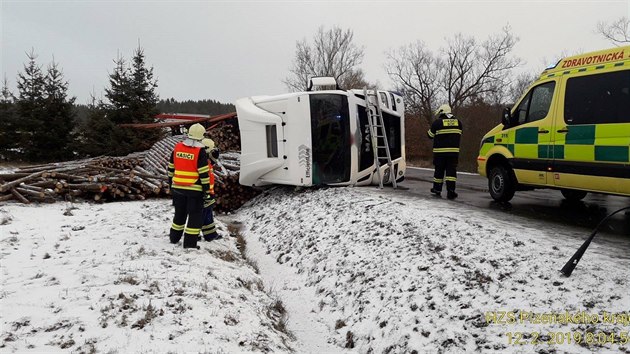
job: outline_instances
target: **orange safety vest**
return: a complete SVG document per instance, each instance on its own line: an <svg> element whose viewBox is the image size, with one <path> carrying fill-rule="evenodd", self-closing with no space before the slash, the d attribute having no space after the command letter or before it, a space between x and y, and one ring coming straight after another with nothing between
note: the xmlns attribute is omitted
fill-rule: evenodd
<svg viewBox="0 0 630 354"><path fill-rule="evenodd" d="M191 147L183 144L183 142L179 142L175 147L173 153L174 174L172 179L174 189L178 186L186 187L182 189L189 189L202 191L202 186L199 184L195 184L199 178L198 166L198 162L200 147Z"/></svg>
<svg viewBox="0 0 630 354"><path fill-rule="evenodd" d="M210 194L214 194L214 189L215 179L213 171L213 166L210 159L208 159L208 163L209 171L208 170L209 178L209 192Z"/></svg>

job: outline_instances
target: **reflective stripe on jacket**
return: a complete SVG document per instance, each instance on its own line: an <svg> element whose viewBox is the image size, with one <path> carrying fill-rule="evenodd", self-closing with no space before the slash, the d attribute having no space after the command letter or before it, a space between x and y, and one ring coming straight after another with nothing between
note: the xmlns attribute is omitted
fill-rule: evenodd
<svg viewBox="0 0 630 354"><path fill-rule="evenodd" d="M171 162L169 162L169 177L172 181L172 188L200 191L207 191L209 188L209 166L202 161L207 161L207 155L202 147L192 147L187 145L180 141L175 147L171 156Z"/></svg>
<svg viewBox="0 0 630 354"><path fill-rule="evenodd" d="M433 143L433 153L459 153L460 139L462 132L462 125L460 120L449 114L442 114L439 119L436 119L432 124L430 129L427 133L428 137L434 140Z"/></svg>

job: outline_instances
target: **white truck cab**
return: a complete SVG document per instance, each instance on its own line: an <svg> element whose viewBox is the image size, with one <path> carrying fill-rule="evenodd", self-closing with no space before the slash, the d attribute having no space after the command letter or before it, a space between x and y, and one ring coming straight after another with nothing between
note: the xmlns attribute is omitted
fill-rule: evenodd
<svg viewBox="0 0 630 354"><path fill-rule="evenodd" d="M272 184L280 184L300 186L331 185L360 185L379 184L371 141L364 90L340 90L333 78L313 78L309 87L311 91L291 93L274 96L256 96L239 99L235 102L241 138L240 184L248 186L260 186ZM403 181L406 167L404 137L404 102L399 94L387 91L377 91L392 160L393 172L386 164L381 163L385 183L391 183L394 175L397 181Z"/></svg>

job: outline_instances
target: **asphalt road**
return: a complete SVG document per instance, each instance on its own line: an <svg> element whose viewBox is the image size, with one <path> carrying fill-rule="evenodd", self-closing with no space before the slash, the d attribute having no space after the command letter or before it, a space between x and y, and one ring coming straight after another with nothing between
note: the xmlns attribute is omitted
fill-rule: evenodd
<svg viewBox="0 0 630 354"><path fill-rule="evenodd" d="M550 227L559 227L568 226L584 233L576 236L581 239L586 238L605 216L621 208L630 206L630 198L591 193L581 202L567 202L558 190L544 189L529 191L517 191L513 199L508 203L498 203L493 200L488 192L487 179L477 174L458 173L457 190L459 196L454 202L503 214L508 219L512 214L550 223ZM429 192L433 177L433 169L427 169L408 167L406 173L406 179L398 185L405 193L409 193L419 197L434 198ZM625 242L630 241L630 213L621 212L614 216L599 229L603 237L615 242ZM446 199L444 191L442 198Z"/></svg>

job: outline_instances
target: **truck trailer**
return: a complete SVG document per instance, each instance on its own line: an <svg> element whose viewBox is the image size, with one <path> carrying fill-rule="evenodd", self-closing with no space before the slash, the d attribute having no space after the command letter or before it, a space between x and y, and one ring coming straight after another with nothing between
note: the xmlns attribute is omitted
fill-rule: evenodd
<svg viewBox="0 0 630 354"><path fill-rule="evenodd" d="M404 104L402 95L389 91L360 89L340 90L333 78L312 78L307 91L270 96L254 96L239 99L235 102L241 138L240 184L247 186L261 186L273 184L304 186L330 185L335 186L380 184L382 175L382 183L389 184L402 181L405 175ZM373 144L371 133L373 129L368 120L374 117L378 108L384 126L381 130L385 136L374 134L377 139ZM384 147L386 140L390 158L379 152L375 160L374 151ZM369 115L366 106L372 111Z"/></svg>

